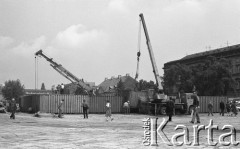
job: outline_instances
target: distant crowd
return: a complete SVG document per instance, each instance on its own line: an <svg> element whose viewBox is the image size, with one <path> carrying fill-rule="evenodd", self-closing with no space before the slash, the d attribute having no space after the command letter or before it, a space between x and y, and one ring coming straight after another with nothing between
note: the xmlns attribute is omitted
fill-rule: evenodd
<svg viewBox="0 0 240 149"><path fill-rule="evenodd" d="M52 86L52 92L56 94L64 94L64 87L65 87L63 83L60 84L62 85L58 84L55 88L55 85Z"/></svg>

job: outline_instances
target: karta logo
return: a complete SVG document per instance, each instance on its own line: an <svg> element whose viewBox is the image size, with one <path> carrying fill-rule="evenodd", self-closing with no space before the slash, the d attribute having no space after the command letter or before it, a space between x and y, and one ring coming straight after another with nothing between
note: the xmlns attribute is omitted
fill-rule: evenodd
<svg viewBox="0 0 240 149"><path fill-rule="evenodd" d="M212 146L216 146L219 142L220 145L227 146L231 145L237 146L239 143L239 141L236 141L236 129L231 125L224 125L221 130L229 130L229 132L220 135L218 139L218 141L213 142L213 129L218 130L218 125L213 125L213 121L212 118L207 126L203 125L193 125L193 139L191 142L189 139L189 128L184 125L178 125L173 129L176 130L182 129L183 131L179 133L174 134L171 138L168 138L164 131L163 131L168 122L163 117L163 120L159 126L157 126L158 117L153 119L148 118L143 120L144 124L143 126L144 130L143 145L148 146L158 146L158 139L164 143L170 146L181 146L184 144L190 146L190 145L195 146L199 146L199 132L202 130L207 130L207 139L208 145ZM179 141L179 137L180 138L183 137L183 141ZM227 138L230 137L230 141L226 141L226 137Z"/></svg>

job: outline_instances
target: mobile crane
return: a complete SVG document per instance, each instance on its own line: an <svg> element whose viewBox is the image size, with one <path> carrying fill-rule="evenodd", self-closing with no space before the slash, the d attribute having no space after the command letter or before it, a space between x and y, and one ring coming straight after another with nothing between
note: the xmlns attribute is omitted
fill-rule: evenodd
<svg viewBox="0 0 240 149"><path fill-rule="evenodd" d="M36 56L42 57L46 59L50 64L50 66L63 76L73 83L79 86L80 87L82 87L87 93L88 94L93 91L91 87L83 82L84 81L78 78L62 66L62 65L57 63L53 61L53 58L50 58L45 55L42 50L40 50L36 52L35 55Z"/></svg>
<svg viewBox="0 0 240 149"><path fill-rule="evenodd" d="M165 94L164 96L163 89L163 88L161 84L161 80L159 75L158 70L155 59L151 44L148 32L145 21L143 14L139 14L141 24L142 24L144 31L146 39L146 43L148 48L150 58L153 70L153 71L155 78L158 90L157 92L156 90L154 94L157 95L151 102L153 105L154 103L155 115L158 113L162 114L166 114L165 109L166 111L166 106L167 98ZM185 104L187 103L175 103L175 109L179 109L180 111L184 113L186 111L185 108L186 107ZM140 52L140 50L137 55L139 61ZM135 75L138 76L138 74Z"/></svg>

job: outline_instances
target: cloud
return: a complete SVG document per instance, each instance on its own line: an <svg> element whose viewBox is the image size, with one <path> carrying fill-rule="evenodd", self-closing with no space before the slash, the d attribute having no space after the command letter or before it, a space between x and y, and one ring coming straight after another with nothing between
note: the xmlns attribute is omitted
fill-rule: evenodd
<svg viewBox="0 0 240 149"><path fill-rule="evenodd" d="M73 25L69 27L65 30L58 33L54 41L53 40L53 45L59 48L77 49L81 48L86 47L91 44L98 42L107 38L106 34L103 31L95 29L89 30L84 26L80 24L76 25Z"/></svg>
<svg viewBox="0 0 240 149"><path fill-rule="evenodd" d="M23 42L18 45L15 47L10 50L15 54L23 56L28 56L32 55L38 50L43 48L46 44L46 38L45 36L41 36L37 38L32 41L27 42Z"/></svg>
<svg viewBox="0 0 240 149"><path fill-rule="evenodd" d="M117 12L122 12L123 13L128 12L127 4L125 0L111 0L108 5L109 10Z"/></svg>
<svg viewBox="0 0 240 149"><path fill-rule="evenodd" d="M9 46L10 45L14 42L14 39L10 37L2 36L0 36L0 48L4 48Z"/></svg>

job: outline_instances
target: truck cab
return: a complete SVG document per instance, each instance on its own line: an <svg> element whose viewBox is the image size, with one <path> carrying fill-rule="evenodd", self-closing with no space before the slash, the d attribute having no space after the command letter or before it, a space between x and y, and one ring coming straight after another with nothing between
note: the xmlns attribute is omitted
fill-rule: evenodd
<svg viewBox="0 0 240 149"><path fill-rule="evenodd" d="M181 101L180 102L185 104L186 105L185 109L186 108L188 114L191 114L193 107L194 109L193 105L193 101L192 97L193 93L181 93L180 95L180 99Z"/></svg>

